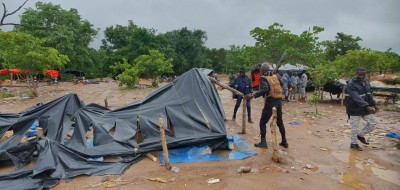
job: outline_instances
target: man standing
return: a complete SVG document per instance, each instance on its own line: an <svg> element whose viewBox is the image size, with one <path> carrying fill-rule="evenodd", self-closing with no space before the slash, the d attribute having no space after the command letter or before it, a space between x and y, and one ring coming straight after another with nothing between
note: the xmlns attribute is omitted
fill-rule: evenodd
<svg viewBox="0 0 400 190"><path fill-rule="evenodd" d="M289 73L289 71L288 71L284 73L282 77L283 85L283 93L285 97L285 101L288 102L289 102L289 84L291 81Z"/></svg>
<svg viewBox="0 0 400 190"><path fill-rule="evenodd" d="M268 64L264 63L261 67L261 72L263 76L260 79L260 91L256 92L253 97L251 94L245 97L249 100L253 98L257 98L261 96L265 96L265 102L260 121L259 125L261 138L261 142L253 145L254 146L267 149L268 147L266 141L266 125L271 117L272 115L272 108L276 106L277 112L277 125L279 129L282 139L279 145L288 148L288 144L286 138L284 125L282 115L282 86L283 84L281 80L279 75L274 75L270 72L270 68Z"/></svg>
<svg viewBox="0 0 400 190"><path fill-rule="evenodd" d="M345 90L345 95L346 111L349 117L351 128L351 142L350 149L361 151L361 147L357 144L357 139L364 144L369 144L364 137L364 135L370 132L374 129L377 122L373 114L379 111L375 101L372 96L370 84L366 78L366 74L367 70L364 68L358 68L356 77L352 78L347 82L347 86ZM358 130L360 121L361 118L367 122L365 126L360 131Z"/></svg>
<svg viewBox="0 0 400 190"><path fill-rule="evenodd" d="M302 74L299 81L300 92L301 98L300 97L299 101L305 101L306 99L306 90L307 82L308 78L305 69L304 71L303 69Z"/></svg>
<svg viewBox="0 0 400 190"><path fill-rule="evenodd" d="M253 92L252 90L250 78L246 75L245 76L245 71L244 67L241 67L239 71L239 77L238 75L230 85L230 87L234 88L239 91L245 95L251 94ZM237 111L241 104L243 98L240 96L236 96L237 99L236 104L234 109L234 113L232 119L233 120L235 120ZM254 123L251 117L251 109L250 100L247 100L246 105L247 106L248 120L249 123Z"/></svg>
<svg viewBox="0 0 400 190"><path fill-rule="evenodd" d="M290 97L291 96L290 98L293 100L297 99L294 97L296 97L296 93L298 93L298 84L299 78L297 73L293 73L291 78L291 82L292 90Z"/></svg>

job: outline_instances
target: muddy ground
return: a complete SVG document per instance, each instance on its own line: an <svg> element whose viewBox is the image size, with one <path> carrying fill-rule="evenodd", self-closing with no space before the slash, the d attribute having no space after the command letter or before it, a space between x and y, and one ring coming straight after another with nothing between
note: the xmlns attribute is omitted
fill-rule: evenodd
<svg viewBox="0 0 400 190"><path fill-rule="evenodd" d="M247 125L247 133L242 136L259 155L242 160L234 161L194 163L173 164L181 170L177 173L166 170L159 162L154 162L146 158L133 165L122 176L80 176L67 183L63 181L53 189L103 189L109 187L113 189L308 189L369 189L396 190L400 189L400 153L398 145L399 140L384 136L388 132L395 132L400 134L400 112L386 111L382 108L376 115L379 122L376 129L365 137L372 143L368 146L362 146L364 151L353 151L349 150L350 140L350 128L345 112L345 108L341 106L339 100L330 100L330 96L326 93L324 102L318 105L319 115L315 115L314 108L310 104L294 101L283 104L284 119L289 145L288 149L279 147L280 156L283 163L277 164L272 161L271 134L269 126L267 137L270 148L266 150L256 148L252 145L260 140L258 136L259 130L258 123L263 105L263 100L259 98L251 101L254 123ZM21 111L40 102L47 102L68 93L76 93L86 103L95 103L103 105L106 98L111 109L115 108L142 98L151 92L154 88L126 90L120 89L115 82L103 82L86 85L63 82L58 86L48 86L44 84L40 84L38 97L34 99L19 98L0 99L0 113L13 113ZM227 116L226 127L229 135L241 132L241 107L235 122L231 120L235 100L232 100L230 91L218 89ZM242 166L252 167L250 173L238 174L237 169ZM0 172L11 171L12 167L0 163ZM221 182L214 184L206 183L209 178L219 178ZM150 181L149 178L158 178L164 182ZM300 125L290 125L294 121L300 122ZM22 88L12 88L16 91L23 91ZM226 83L227 79L223 77L221 81Z"/></svg>

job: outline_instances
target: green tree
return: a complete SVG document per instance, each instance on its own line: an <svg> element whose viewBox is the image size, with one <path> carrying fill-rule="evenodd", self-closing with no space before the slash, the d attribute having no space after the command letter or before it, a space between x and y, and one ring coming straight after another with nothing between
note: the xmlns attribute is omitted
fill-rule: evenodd
<svg viewBox="0 0 400 190"><path fill-rule="evenodd" d="M361 50L350 50L344 55L338 55L332 65L335 67L339 75L339 76L346 77L352 77L356 73L356 69L360 67L364 67L365 68L369 71L368 74L373 74L374 72L378 72L383 68L386 66L382 66L384 58L384 54L381 52L375 50L367 49L363 49Z"/></svg>
<svg viewBox="0 0 400 190"><path fill-rule="evenodd" d="M214 71L218 73L227 72L227 68L225 67L226 63L226 53L227 51L225 49L221 48L219 49L214 48L210 49L206 49L207 58L209 62L208 65L211 65L211 67Z"/></svg>
<svg viewBox="0 0 400 190"><path fill-rule="evenodd" d="M37 96L36 87L31 81L33 80L33 75L39 73L43 73L44 70L51 69L59 69L63 67L69 60L67 56L59 53L56 49L49 47L44 47L42 40L32 36L32 35L19 32L0 32L0 59L4 68L17 68L27 72L27 76L29 87L32 91L34 96Z"/></svg>
<svg viewBox="0 0 400 190"><path fill-rule="evenodd" d="M163 74L169 74L173 73L173 70L172 59L166 59L162 53L159 52L161 51L155 50L150 50L148 55L142 55L135 59L135 63L134 67L138 72L139 77L148 78L152 79L153 83L153 87L158 85L158 83L157 79Z"/></svg>
<svg viewBox="0 0 400 190"><path fill-rule="evenodd" d="M191 31L184 27L179 30L175 30L168 32L163 35L165 40L168 41L166 45L174 50L175 54L171 54L175 57L168 57L174 59L173 64L174 70L176 74L181 74L194 67L209 67L206 57L206 49L207 49L204 45L207 38L206 33L201 30L195 30Z"/></svg>
<svg viewBox="0 0 400 190"><path fill-rule="evenodd" d="M359 42L363 40L359 37L354 37L351 35L346 34L338 32L335 38L337 39L331 41L328 40L321 43L325 46L325 50L326 58L327 60L331 61L335 60L337 55L344 55L350 50L359 50L362 48L359 44Z"/></svg>
<svg viewBox="0 0 400 190"><path fill-rule="evenodd" d="M253 55L259 57L255 59L263 62L267 61L271 63L282 63L303 64L312 67L321 62L322 54L321 44L318 41L318 34L324 30L322 27L314 26L312 31L305 31L298 35L294 34L288 30L284 29L282 24L275 23L266 29L264 29L257 27L249 32L256 41L255 47L252 50ZM282 56L286 54L286 58Z"/></svg>
<svg viewBox="0 0 400 190"><path fill-rule="evenodd" d="M119 82L119 86L126 86L129 88L133 87L133 86L139 82L139 79L138 70L128 63L127 59L123 58L122 61L123 62L115 62L112 66L111 64L110 68L114 73L116 77Z"/></svg>
<svg viewBox="0 0 400 190"><path fill-rule="evenodd" d="M88 20L83 20L76 9L65 10L60 7L61 6L50 3L36 2L35 9L31 8L27 8L25 12L21 16L20 26L16 27L17 31L28 33L43 40L45 46L56 48L59 52L68 56L70 60L70 64L66 65L69 68L83 70L89 74L88 69L95 67L92 59L91 58L89 45L93 38L97 33L92 24Z"/></svg>

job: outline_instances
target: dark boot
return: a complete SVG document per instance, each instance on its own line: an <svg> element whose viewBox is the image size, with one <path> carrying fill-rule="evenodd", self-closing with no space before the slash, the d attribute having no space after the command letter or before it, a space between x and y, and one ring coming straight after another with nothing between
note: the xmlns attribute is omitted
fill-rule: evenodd
<svg viewBox="0 0 400 190"><path fill-rule="evenodd" d="M268 149L268 146L266 142L266 138L265 137L261 137L261 139L260 143L254 144L255 147L261 148Z"/></svg>
<svg viewBox="0 0 400 190"><path fill-rule="evenodd" d="M362 137L358 135L357 136L358 140L364 144L369 145L369 144L364 137Z"/></svg>
<svg viewBox="0 0 400 190"><path fill-rule="evenodd" d="M252 119L249 117L248 119L248 123L254 123Z"/></svg>
<svg viewBox="0 0 400 190"><path fill-rule="evenodd" d="M350 147L350 149L360 151L362 151L362 148L357 144L351 144Z"/></svg>
<svg viewBox="0 0 400 190"><path fill-rule="evenodd" d="M279 145L285 147L283 148L288 148L289 145L288 145L287 141L281 141L283 142L279 143Z"/></svg>
<svg viewBox="0 0 400 190"><path fill-rule="evenodd" d="M233 115L232 120L235 120L236 119L236 115Z"/></svg>
<svg viewBox="0 0 400 190"><path fill-rule="evenodd" d="M285 100L286 102L290 102L287 95L286 97L285 95Z"/></svg>

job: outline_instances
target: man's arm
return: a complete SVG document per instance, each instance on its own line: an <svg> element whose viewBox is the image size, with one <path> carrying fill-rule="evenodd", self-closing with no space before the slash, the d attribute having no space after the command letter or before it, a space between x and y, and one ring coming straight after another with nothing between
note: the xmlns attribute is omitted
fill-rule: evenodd
<svg viewBox="0 0 400 190"><path fill-rule="evenodd" d="M268 82L265 78L261 77L260 78L260 90L254 94L254 98L256 98L264 95L268 93L269 91L269 87Z"/></svg>

